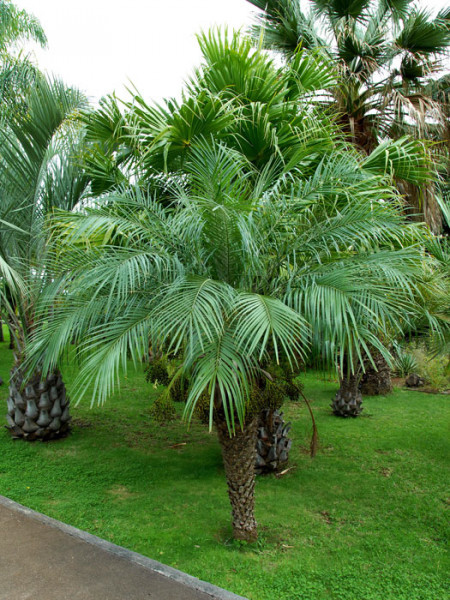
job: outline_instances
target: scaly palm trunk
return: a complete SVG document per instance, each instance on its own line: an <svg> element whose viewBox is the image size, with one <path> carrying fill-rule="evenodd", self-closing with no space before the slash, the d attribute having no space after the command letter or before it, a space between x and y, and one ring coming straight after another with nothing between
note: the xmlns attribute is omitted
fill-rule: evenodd
<svg viewBox="0 0 450 600"><path fill-rule="evenodd" d="M391 372L388 363L381 353L375 353L372 357L376 367L375 369L371 363L366 360L365 368L365 372L362 377L360 386L361 392L364 395L372 396L377 395L384 395L389 394L392 390Z"/></svg>
<svg viewBox="0 0 450 600"><path fill-rule="evenodd" d="M425 222L433 233L438 235L442 232L443 224L443 216L442 211L436 198L436 187L432 182L419 186L403 181L397 181L397 186L400 192L404 195L407 207L407 216L410 220L418 222Z"/></svg>
<svg viewBox="0 0 450 600"><path fill-rule="evenodd" d="M255 469L257 474L277 472L287 465L289 457L289 451L293 441L287 436L291 428L290 423L286 423L283 418L283 413L278 410L268 408L262 410L259 415L256 448L257 452Z"/></svg>
<svg viewBox="0 0 450 600"><path fill-rule="evenodd" d="M256 454L257 418L245 424L243 429L237 429L235 435L231 437L224 419L215 419L219 442L221 446L228 488L228 493L232 509L232 521L233 535L235 539L254 543L257 539L257 525L254 515L255 462Z"/></svg>
<svg viewBox="0 0 450 600"><path fill-rule="evenodd" d="M42 381L40 372L36 372L24 382L24 375L20 362L16 362L11 372L10 384L9 388L7 426L13 438L22 438L30 441L39 439L46 440L62 437L68 433L70 420L69 407L69 401L60 372L54 372Z"/></svg>
<svg viewBox="0 0 450 600"><path fill-rule="evenodd" d="M335 415L343 417L357 417L363 410L361 406L362 402L362 396L359 388L361 376L359 368L355 373L350 374L344 371L345 375L341 378L340 387L336 394L331 406Z"/></svg>

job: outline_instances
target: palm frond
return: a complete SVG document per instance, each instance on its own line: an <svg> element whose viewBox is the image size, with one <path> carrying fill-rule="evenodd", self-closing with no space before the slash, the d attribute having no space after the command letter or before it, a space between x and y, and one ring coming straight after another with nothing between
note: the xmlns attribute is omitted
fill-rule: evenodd
<svg viewBox="0 0 450 600"><path fill-rule="evenodd" d="M429 181L433 176L432 167L429 153L426 148L423 142L406 137L393 141L388 140L382 143L363 161L362 165L365 170L376 173L383 173L413 183L417 184Z"/></svg>
<svg viewBox="0 0 450 600"><path fill-rule="evenodd" d="M305 350L308 345L309 332L307 324L303 317L294 311L278 299L260 295L246 293L238 295L235 305L235 321L234 325L239 337L238 345L245 354L251 355L258 353L258 360L261 360L269 345L273 347L276 361L279 362L281 353L287 357L292 367L297 363L297 358L305 355Z"/></svg>

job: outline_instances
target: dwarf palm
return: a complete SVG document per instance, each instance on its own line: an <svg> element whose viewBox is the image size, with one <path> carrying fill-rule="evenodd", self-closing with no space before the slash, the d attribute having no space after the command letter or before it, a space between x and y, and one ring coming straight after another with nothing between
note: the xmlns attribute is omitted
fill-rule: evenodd
<svg viewBox="0 0 450 600"><path fill-rule="evenodd" d="M34 352L46 372L51 371L71 340L77 340L81 369L75 388L83 395L93 383L93 398L103 402L113 389L121 368L126 369L129 355L136 363L148 354L148 346L177 356L181 365L177 375L190 383L184 415L191 417L196 405L206 400L209 426L216 426L224 456L236 537L252 540L256 537L253 503L256 418L269 395L258 393L272 384L272 365L284 359L293 367L311 348L330 363L342 359L342 350L360 362L370 346L384 352L378 333L414 316L414 278L421 272L423 256L414 243L421 235L415 226L405 226L396 206L397 200L385 177L386 169L417 177L427 170L414 143L386 144L364 162L336 136L328 118L311 108L309 94L330 74L323 65L299 55L296 67L277 68L264 53L253 53L248 42L234 37L231 44L205 37L206 62L180 104L168 102L166 108L151 107L138 97L123 115L112 99L88 119L90 143L88 165L103 195L83 212L58 214L53 222L53 271L61 275L43 297L39 315L49 323L33 337ZM138 184L134 187L122 182L132 172ZM273 83L273 94L267 93L265 81Z"/></svg>
<svg viewBox="0 0 450 600"><path fill-rule="evenodd" d="M39 368L27 376L22 368L26 355L25 347L28 336L40 324L36 321L35 306L41 292L52 278L47 269L44 223L55 207L70 209L79 201L87 182L73 160L79 146L79 129L73 120L77 110L86 105L84 97L75 90L68 88L58 81L51 82L41 79L27 96L27 111L10 117L2 134L0 162L0 254L2 261L2 314L10 324L15 347L15 363L12 371L8 404L8 427L14 436L30 439L54 437L67 431L69 417L68 399L65 398L64 385L56 369L41 383Z"/></svg>
<svg viewBox="0 0 450 600"><path fill-rule="evenodd" d="M101 402L112 392L120 369L127 369L127 355L138 363L147 352L149 344L182 357L179 376L188 378L190 387L184 414L190 419L197 403L207 395L210 427L216 426L223 454L233 515L233 529L236 538L252 540L257 536L253 508L256 419L262 406L252 406L252 389L261 377L270 377L266 364L286 358L292 365L307 352L310 342L334 360L342 346L358 357L369 344L380 347L377 334L384 325L407 321L414 311L413 298L414 278L421 270L422 256L415 247L403 248L400 240L409 241L400 216L392 205L376 201L381 195L394 193L382 186L383 180L357 170L351 192L344 183L339 190L353 199L338 209L314 195L312 182L293 177L290 183L260 175L242 154L214 142L206 142L191 151L184 165L184 181L174 180L169 194L173 202L161 201L135 187L111 193L83 212L57 215L55 223L55 254L62 278L58 288L65 290L46 328L33 336L36 355L45 354L44 371L52 370L70 339L77 338L81 369L76 387L82 395L93 383L94 397ZM330 180L345 169L337 162ZM42 306L55 308L52 293ZM365 201L372 192L374 203ZM395 284L396 295L388 294Z"/></svg>

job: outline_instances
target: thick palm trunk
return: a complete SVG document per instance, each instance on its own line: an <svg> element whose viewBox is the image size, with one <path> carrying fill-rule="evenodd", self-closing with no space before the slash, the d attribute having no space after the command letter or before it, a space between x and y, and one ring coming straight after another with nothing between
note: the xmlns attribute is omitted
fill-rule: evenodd
<svg viewBox="0 0 450 600"><path fill-rule="evenodd" d="M436 198L436 189L434 183L423 184L419 186L403 181L397 181L397 186L400 192L404 196L406 203L406 214L409 219L416 222L425 222L433 233L438 235L442 232L443 226L443 216L442 211Z"/></svg>
<svg viewBox="0 0 450 600"><path fill-rule="evenodd" d="M67 434L69 430L69 423L71 418L69 412L69 401L60 372L51 373L46 379L41 381L40 373L36 372L25 382L20 363L16 363L11 372L10 384L9 388L7 426L13 438L22 438L30 441L38 439L47 440L61 437Z"/></svg>
<svg viewBox="0 0 450 600"><path fill-rule="evenodd" d="M254 500L255 474L254 470L256 455L257 418L246 424L242 430L238 428L234 436L230 436L225 420L221 419L216 421L218 436L221 447L228 488L228 493L232 509L232 519L233 535L235 539L253 542L257 540L257 525L254 515Z"/></svg>
<svg viewBox="0 0 450 600"><path fill-rule="evenodd" d="M335 415L343 417L357 417L363 410L361 406L362 402L362 396L359 388L360 380L360 375L357 371L355 374L347 374L342 377L339 390L336 394L331 406Z"/></svg>
<svg viewBox="0 0 450 600"><path fill-rule="evenodd" d="M365 368L365 372L362 377L360 386L361 392L364 395L372 396L377 395L384 395L389 394L392 390L391 372L388 363L381 353L377 353L372 356L376 367L375 369L371 363L366 360Z"/></svg>
<svg viewBox="0 0 450 600"><path fill-rule="evenodd" d="M289 458L289 451L293 441L287 436L291 428L290 423L286 423L283 418L283 413L273 409L268 408L261 411L259 416L256 449L256 460L255 469L257 474L276 472L286 466Z"/></svg>

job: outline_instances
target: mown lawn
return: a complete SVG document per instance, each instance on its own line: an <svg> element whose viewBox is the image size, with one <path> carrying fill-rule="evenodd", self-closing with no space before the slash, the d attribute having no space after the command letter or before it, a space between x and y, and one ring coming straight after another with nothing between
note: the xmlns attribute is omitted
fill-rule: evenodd
<svg viewBox="0 0 450 600"><path fill-rule="evenodd" d="M304 405L290 402L284 409L293 424L292 470L279 479L272 476L258 479L256 492L261 538L255 547L239 546L231 541L230 512L217 438L197 422L188 430L180 421L164 426L154 423L148 412L156 392L140 373L130 373L119 391L103 408L90 409L88 401L73 409L73 433L64 440L47 443L12 442L5 428L0 431L0 493L32 508L254 600L437 600L447 597L446 516L449 500L446 490L450 412L447 397L399 390L387 398L366 398L364 415L354 420L341 420L331 415L329 404L337 384L316 373L302 376L318 422L321 447L316 459L310 460L307 450L310 425ZM0 374L6 382L12 355L5 344L0 344ZM69 384L73 376L73 366L63 372ZM6 385L0 388L1 397L6 399Z"/></svg>

